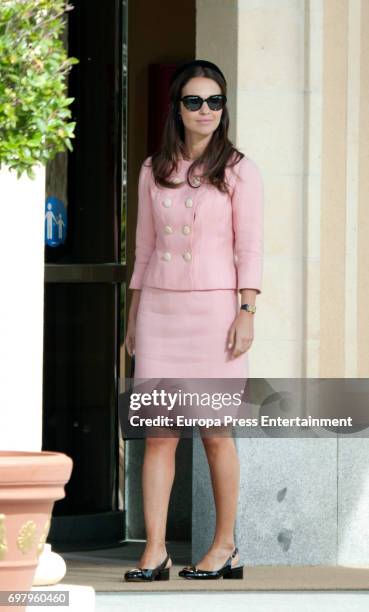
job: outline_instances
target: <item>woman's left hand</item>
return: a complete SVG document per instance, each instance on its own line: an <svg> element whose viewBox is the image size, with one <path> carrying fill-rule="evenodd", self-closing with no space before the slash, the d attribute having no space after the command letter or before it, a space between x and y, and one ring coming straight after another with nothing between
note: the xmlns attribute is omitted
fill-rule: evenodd
<svg viewBox="0 0 369 612"><path fill-rule="evenodd" d="M232 354L233 357L237 357L246 352L250 347L254 338L254 324L253 320L254 314L248 312L244 310L241 310L231 325L228 335L228 349L233 349Z"/></svg>

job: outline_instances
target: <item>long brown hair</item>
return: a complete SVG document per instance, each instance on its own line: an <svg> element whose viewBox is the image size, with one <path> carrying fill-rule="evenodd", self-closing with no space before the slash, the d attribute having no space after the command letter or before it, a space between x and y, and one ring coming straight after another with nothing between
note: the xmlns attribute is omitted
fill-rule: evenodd
<svg viewBox="0 0 369 612"><path fill-rule="evenodd" d="M222 94L227 95L227 85L225 79L215 70L206 66L192 66L181 72L171 85L169 92L170 101L160 149L154 152L152 156L152 171L156 183L164 187L176 188L180 186L168 180L172 172L177 169L178 158L184 155L184 126L178 115L181 93L184 86L191 78L201 76L213 79L220 86ZM228 138L229 116L226 104L222 111L220 122L203 153L189 167L186 179L187 183L191 185L190 181L195 172L196 168L203 165L202 177L224 193L228 193L228 186L225 176L225 166L233 166L245 156L236 148Z"/></svg>

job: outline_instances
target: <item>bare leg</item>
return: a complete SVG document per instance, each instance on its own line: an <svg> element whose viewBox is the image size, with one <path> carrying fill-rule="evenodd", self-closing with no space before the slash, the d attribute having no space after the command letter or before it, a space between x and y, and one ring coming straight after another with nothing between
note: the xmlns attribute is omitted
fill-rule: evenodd
<svg viewBox="0 0 369 612"><path fill-rule="evenodd" d="M175 473L175 454L179 439L174 437L153 437L146 439L142 474L144 517L147 541L145 549L139 561L139 566L145 568L153 568L163 561L167 553L165 541L169 500ZM171 567L172 564L170 560L165 567Z"/></svg>
<svg viewBox="0 0 369 612"><path fill-rule="evenodd" d="M216 509L216 526L214 538L211 547L202 559L196 564L196 568L207 570L217 570L224 564L235 548L234 535L234 529L237 511L239 488L240 469L236 446L232 437L202 437L203 442L209 465ZM232 568L239 564L239 554L232 561Z"/></svg>

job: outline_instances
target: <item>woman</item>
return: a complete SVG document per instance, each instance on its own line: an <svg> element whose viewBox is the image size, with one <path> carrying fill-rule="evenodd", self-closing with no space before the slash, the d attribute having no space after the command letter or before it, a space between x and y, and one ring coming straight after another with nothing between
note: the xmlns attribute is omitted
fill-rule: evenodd
<svg viewBox="0 0 369 612"><path fill-rule="evenodd" d="M260 173L255 163L237 150L228 139L229 116L226 104L226 81L219 67L204 59L180 65L172 77L170 91L170 105L160 150L142 164L139 178L135 265L129 288L133 290L125 344L130 357L135 353L135 378L175 377L190 378L246 378L248 374L247 352L254 338L253 323L256 295L261 293L263 226L263 187ZM179 576L192 579L243 578L243 569L233 540L239 487L239 462L233 437L202 437L210 469L216 509L216 529L211 547L197 565L182 569ZM167 553L165 540L168 505L174 477L175 455L179 437L147 437L145 443L143 474L143 497L147 544L137 567L126 572L125 579L131 581L168 579L172 561Z"/></svg>

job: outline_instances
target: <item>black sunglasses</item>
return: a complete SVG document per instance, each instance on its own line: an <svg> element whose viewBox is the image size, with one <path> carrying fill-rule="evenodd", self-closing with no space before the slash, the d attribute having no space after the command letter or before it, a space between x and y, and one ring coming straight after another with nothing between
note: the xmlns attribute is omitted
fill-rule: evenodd
<svg viewBox="0 0 369 612"><path fill-rule="evenodd" d="M220 110L226 105L227 99L225 95L212 95L205 99L199 96L195 95L188 95L181 98L180 99L183 103L186 109L191 111L195 111L199 110L202 106L205 100L211 110L216 111Z"/></svg>

